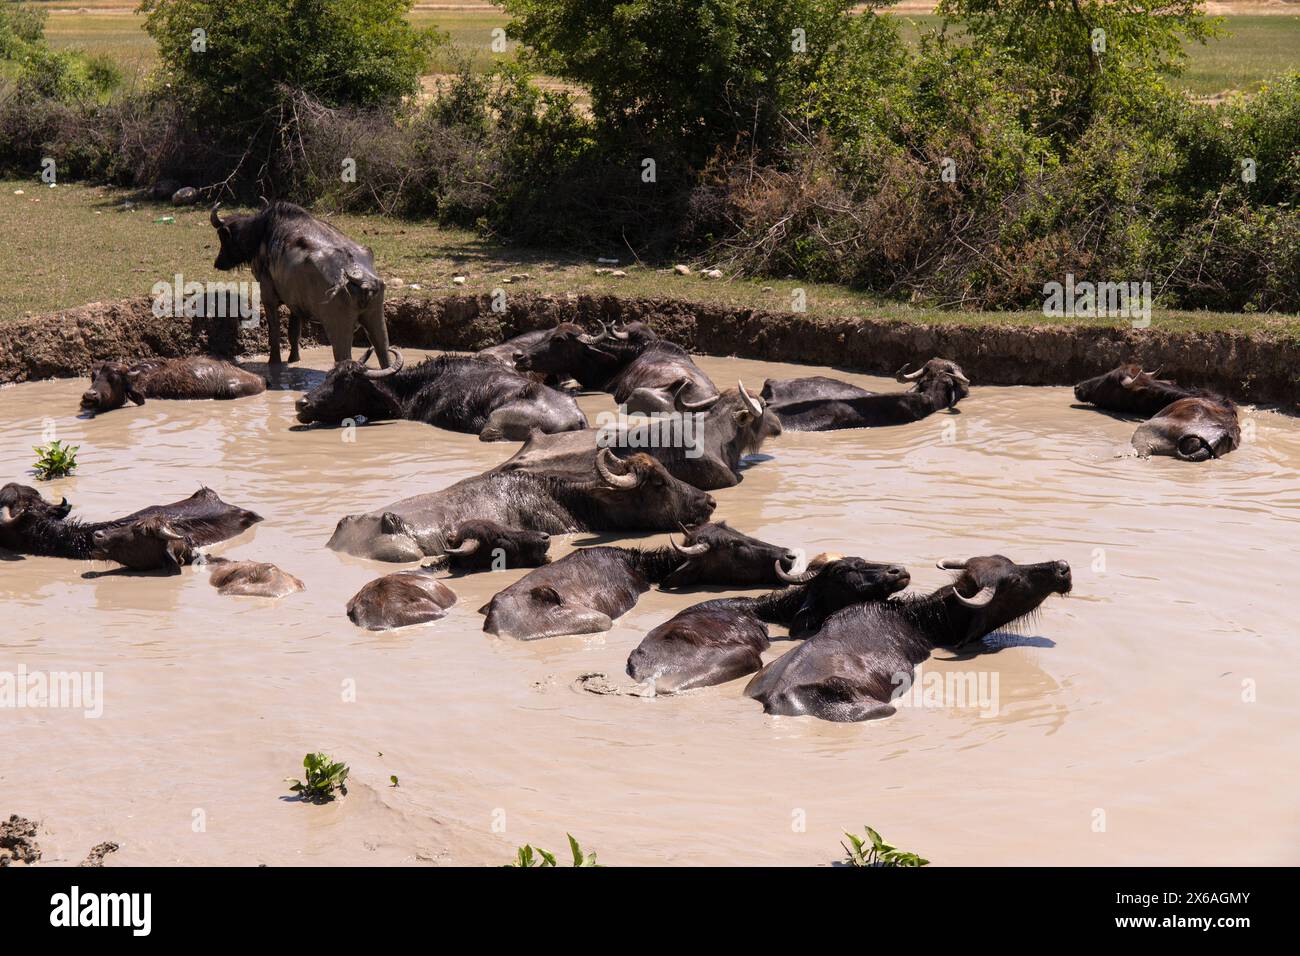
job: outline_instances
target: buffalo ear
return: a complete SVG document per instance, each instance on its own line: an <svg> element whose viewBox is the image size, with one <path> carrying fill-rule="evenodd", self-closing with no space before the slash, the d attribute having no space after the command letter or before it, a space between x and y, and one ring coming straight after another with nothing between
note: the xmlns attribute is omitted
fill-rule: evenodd
<svg viewBox="0 0 1300 956"><path fill-rule="evenodd" d="M134 371L127 374L125 382L125 392L128 399L138 406L145 404L145 398L141 392L135 387L141 373L138 371Z"/></svg>
<svg viewBox="0 0 1300 956"><path fill-rule="evenodd" d="M550 586L538 586L531 589L530 596L536 601L540 603L549 603L558 606L563 605L563 599L556 589Z"/></svg>
<svg viewBox="0 0 1300 956"><path fill-rule="evenodd" d="M381 533L388 534L406 534L407 530L401 518L391 511L385 511L381 517L380 528Z"/></svg>

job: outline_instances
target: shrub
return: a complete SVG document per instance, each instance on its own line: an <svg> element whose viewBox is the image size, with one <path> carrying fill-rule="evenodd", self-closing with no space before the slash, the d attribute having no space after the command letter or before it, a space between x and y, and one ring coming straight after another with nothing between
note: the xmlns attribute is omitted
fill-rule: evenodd
<svg viewBox="0 0 1300 956"><path fill-rule="evenodd" d="M49 480L70 475L77 469L76 455L80 447L67 445L58 440L54 440L48 445L35 447L38 457L34 466L36 477L40 480Z"/></svg>
<svg viewBox="0 0 1300 956"><path fill-rule="evenodd" d="M291 778L293 784L289 789L299 794L304 801L316 803L330 802L336 798L335 791L343 795L347 794L346 782L350 768L344 763L335 761L327 755L321 752L305 754L303 765L306 772L306 780L298 780Z"/></svg>

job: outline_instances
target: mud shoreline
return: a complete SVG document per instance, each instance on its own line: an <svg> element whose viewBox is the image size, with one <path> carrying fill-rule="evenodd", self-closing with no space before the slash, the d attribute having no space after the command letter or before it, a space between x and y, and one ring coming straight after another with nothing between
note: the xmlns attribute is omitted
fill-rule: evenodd
<svg viewBox="0 0 1300 956"><path fill-rule="evenodd" d="M564 297L524 293L512 295L504 311L495 313L488 295L391 300L386 308L391 341L399 347L478 350L528 330L549 327L562 320L591 326L598 322L643 320L664 336L690 350L704 354L823 365L888 376L904 364L938 355L955 359L978 385L1070 385L1131 360L1162 371L1162 376L1218 390L1239 401L1277 405L1294 414L1300 401L1300 343L1280 336L1235 332L1170 332L1088 326L1018 326L960 323L926 323L772 312L671 299L581 295ZM85 375L94 361L183 356L207 351L230 356L266 352L265 328L243 329L234 319L155 317L148 296L112 302L93 303L0 326L0 383ZM323 342L321 329L310 326L304 330L304 345Z"/></svg>

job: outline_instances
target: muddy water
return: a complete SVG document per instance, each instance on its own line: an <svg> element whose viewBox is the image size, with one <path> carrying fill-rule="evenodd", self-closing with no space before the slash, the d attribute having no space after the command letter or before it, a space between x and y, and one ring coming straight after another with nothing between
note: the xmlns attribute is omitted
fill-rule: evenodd
<svg viewBox="0 0 1300 956"><path fill-rule="evenodd" d="M936 559L999 552L1022 561L1069 560L1076 591L971 657L939 653L924 673L972 672L996 701L928 700L887 720L854 726L765 716L737 682L672 698L597 695L574 687L578 676L599 671L620 682L626 656L645 632L702 595L650 592L609 634L521 643L485 635L475 609L522 572L499 571L450 581L460 603L444 621L380 635L356 629L343 615L346 600L369 579L397 568L330 552L323 546L339 516L447 485L502 461L515 448L408 422L363 427L349 444L340 430L294 430L292 387L230 404L153 401L84 421L75 416L82 381L53 381L0 389L0 452L4 480L24 481L45 421L80 448L80 475L43 486L93 520L186 496L203 483L267 519L211 553L274 562L303 579L308 590L277 602L219 596L199 566L171 578L115 573L105 564L36 558L0 562L0 671L93 671L103 675L103 716L62 709L1 710L0 810L44 820L46 861L77 862L94 843L119 841L112 863L501 863L524 841L561 850L567 830L611 864L824 863L837 858L842 830L869 825L938 863L1300 863L1295 741L1300 730L1300 658L1294 584L1300 524L1300 422L1250 408L1243 449L1208 466L1118 457L1134 425L1076 408L1068 388L975 388L959 411L900 428L781 436L737 488L718 491L718 517L771 542L907 563L921 592L945 582ZM283 799L304 752L321 748L352 765L350 795L316 808ZM827 372L878 389L898 387L878 378L734 359L700 361L719 384ZM328 362L318 349L282 384L299 387ZM613 406L605 395L581 399L589 416ZM551 553L596 539L577 535Z"/></svg>

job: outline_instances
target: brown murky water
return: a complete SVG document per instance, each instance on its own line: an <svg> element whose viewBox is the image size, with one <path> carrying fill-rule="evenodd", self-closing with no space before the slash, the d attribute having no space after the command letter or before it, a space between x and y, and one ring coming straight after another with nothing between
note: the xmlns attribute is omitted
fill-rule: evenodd
<svg viewBox="0 0 1300 956"><path fill-rule="evenodd" d="M1075 594L1049 600L1036 619L976 657L932 660L926 673L971 672L998 683L997 707L907 707L892 719L853 726L765 716L737 682L672 698L594 695L573 685L589 671L621 680L626 656L645 632L702 595L650 592L609 634L521 643L484 635L476 607L523 572L501 571L451 581L461 601L446 620L382 635L357 629L344 616L345 601L370 578L397 569L326 550L337 517L448 484L505 460L515 448L408 422L363 427L349 445L339 430L294 430L292 389L225 404L154 401L85 421L75 417L82 381L53 381L0 389L0 451L5 480L25 480L45 419L80 448L81 475L43 486L93 520L186 496L203 483L267 520L211 553L275 562L304 580L308 590L277 602L219 596L196 566L173 578L103 573L108 565L37 558L0 562L0 670L102 672L103 716L62 709L1 710L0 810L44 820L46 862L75 862L103 839L122 844L109 863L502 863L525 841L561 851L568 830L609 864L826 863L838 857L841 831L871 824L893 842L943 864L1300 863L1295 742L1300 731L1300 652L1294 584L1300 525L1300 422L1251 408L1242 450L1208 466L1118 457L1135 425L1073 407L1068 388L975 388L960 412L893 429L783 435L737 488L718 491L718 517L771 542L905 562L922 592L946 581L935 559L999 552L1024 562L1064 558L1074 567ZM350 796L320 808L283 799L304 752L319 748L352 765ZM699 363L721 384L828 370L707 357ZM883 379L831 372L872 388L898 388ZM589 416L613 406L606 395L581 400ZM303 365L323 369L328 355L316 349Z"/></svg>

